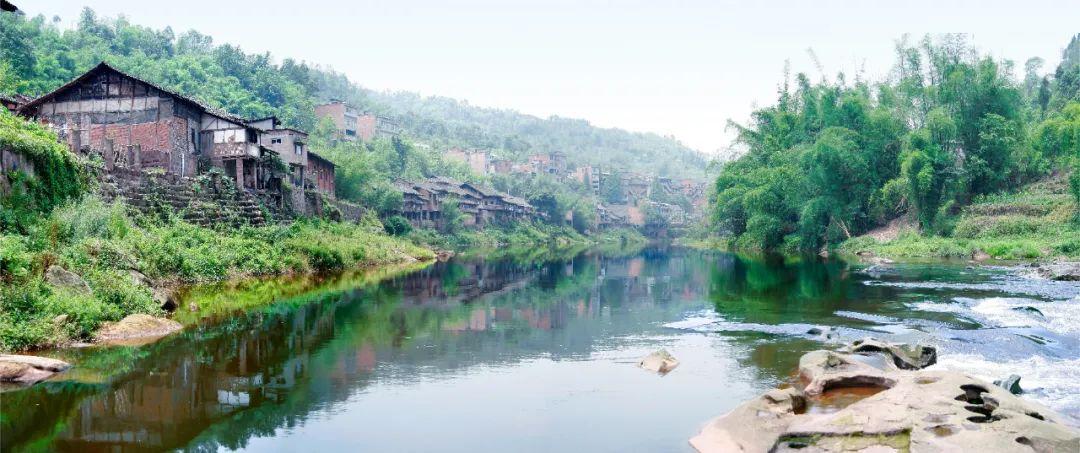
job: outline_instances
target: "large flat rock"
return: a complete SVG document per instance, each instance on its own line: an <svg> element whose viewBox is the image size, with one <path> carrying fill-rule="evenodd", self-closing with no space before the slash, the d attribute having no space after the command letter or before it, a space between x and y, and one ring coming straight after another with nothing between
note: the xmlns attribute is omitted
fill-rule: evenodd
<svg viewBox="0 0 1080 453"><path fill-rule="evenodd" d="M56 373L64 371L72 366L68 363L60 360L43 357L27 355L13 355L1 354L0 359L0 382L8 382L22 384L32 384L48 378Z"/></svg>
<svg viewBox="0 0 1080 453"><path fill-rule="evenodd" d="M182 325L178 322L170 319L143 314L132 314L115 323L108 323L99 330L95 337L98 342L108 344L137 345L152 342L182 329Z"/></svg>
<svg viewBox="0 0 1080 453"><path fill-rule="evenodd" d="M709 422L699 434L689 441L700 452L932 452L977 451L981 453L1012 452L1080 452L1080 431L1066 424L1062 416L1045 407L1012 394L1006 390L962 373L904 369L895 361L893 345L877 343L876 351L857 354L849 352L815 351L804 355L800 361L800 381L795 388L772 391L745 403L727 414ZM874 390L861 393L867 396L844 405L821 410L830 392L870 387ZM917 352L921 349L903 347L898 350Z"/></svg>

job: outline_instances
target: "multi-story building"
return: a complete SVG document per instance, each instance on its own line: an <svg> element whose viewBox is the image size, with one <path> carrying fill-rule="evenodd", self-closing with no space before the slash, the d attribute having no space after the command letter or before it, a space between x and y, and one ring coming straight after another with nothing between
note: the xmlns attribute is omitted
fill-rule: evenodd
<svg viewBox="0 0 1080 453"><path fill-rule="evenodd" d="M350 141L355 140L359 137L358 131L359 127L358 120L361 113L355 108L341 101L333 100L330 102L315 107L315 114L318 119L329 118L334 124L339 138Z"/></svg>
<svg viewBox="0 0 1080 453"><path fill-rule="evenodd" d="M288 181L294 187L316 190L331 197L335 196L333 183L334 175L334 168L333 164L314 153L309 151L307 144L308 134L297 129L282 127L275 116L249 122L249 124L262 128L262 142L264 146L277 152L281 159L288 166Z"/></svg>
<svg viewBox="0 0 1080 453"><path fill-rule="evenodd" d="M487 151L474 149L449 148L444 154L447 158L466 163L475 174L482 175L488 174L491 169L489 167L490 157Z"/></svg>
<svg viewBox="0 0 1080 453"><path fill-rule="evenodd" d="M590 189L594 195L599 195L601 174L599 167L591 166L581 166L574 169L575 170L569 174L571 178L581 183Z"/></svg>
<svg viewBox="0 0 1080 453"><path fill-rule="evenodd" d="M565 175L567 170L566 155L561 152L556 151L545 153L539 153L529 156L528 163L533 169L534 173L544 173L557 176Z"/></svg>
<svg viewBox="0 0 1080 453"><path fill-rule="evenodd" d="M374 138L386 138L398 135L400 131L400 127L397 122L388 117L361 111L354 107L338 100L333 100L328 103L316 106L315 113L317 118L330 118L336 126L339 138L352 141L357 139L368 141Z"/></svg>

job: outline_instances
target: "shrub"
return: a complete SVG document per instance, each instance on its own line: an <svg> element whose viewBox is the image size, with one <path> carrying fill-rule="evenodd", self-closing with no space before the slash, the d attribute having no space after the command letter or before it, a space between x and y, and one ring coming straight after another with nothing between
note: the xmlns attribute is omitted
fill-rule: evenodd
<svg viewBox="0 0 1080 453"><path fill-rule="evenodd" d="M412 225L403 217L399 215L395 215L390 217L384 221L384 228L387 233L393 236L404 236L409 234L412 230Z"/></svg>

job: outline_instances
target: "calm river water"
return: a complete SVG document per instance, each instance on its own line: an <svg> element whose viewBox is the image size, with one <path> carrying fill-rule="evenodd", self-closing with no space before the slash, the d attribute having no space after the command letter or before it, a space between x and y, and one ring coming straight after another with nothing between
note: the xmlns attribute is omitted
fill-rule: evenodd
<svg viewBox="0 0 1080 453"><path fill-rule="evenodd" d="M1076 422L1080 409L1080 285L1027 278L1023 269L938 264L900 265L877 269L831 260L765 259L653 246L625 257L590 253L553 261L458 259L378 281L372 275L339 277L323 281L275 281L203 288L189 296L202 310L177 313L181 317L204 317L176 336L142 347L89 348L52 353L76 362L77 367L45 383L0 395L3 450L121 451L200 450L300 451L682 451L705 421L790 378L801 353L870 335L902 341L925 341L939 346L940 367L961 369L989 379L1019 373L1028 396L1070 415ZM635 367L637 359L663 347L683 362L665 377ZM243 312L214 311L221 300L255 304L271 298L275 303ZM805 333L812 327L836 326L839 339L827 341Z"/></svg>

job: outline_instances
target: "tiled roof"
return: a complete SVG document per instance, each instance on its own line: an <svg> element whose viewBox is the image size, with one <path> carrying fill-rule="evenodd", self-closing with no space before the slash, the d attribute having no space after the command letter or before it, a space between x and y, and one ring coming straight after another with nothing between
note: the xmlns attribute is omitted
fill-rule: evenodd
<svg viewBox="0 0 1080 453"><path fill-rule="evenodd" d="M31 101L20 107L20 111L37 106L49 99L87 79L91 76L103 70L110 70L123 76L146 84L169 95L195 105L207 113L249 127L247 124L248 120L213 107L201 101L181 94L172 90L127 73L116 68L110 65L107 62L103 61L96 66L83 74L54 90Z"/></svg>

